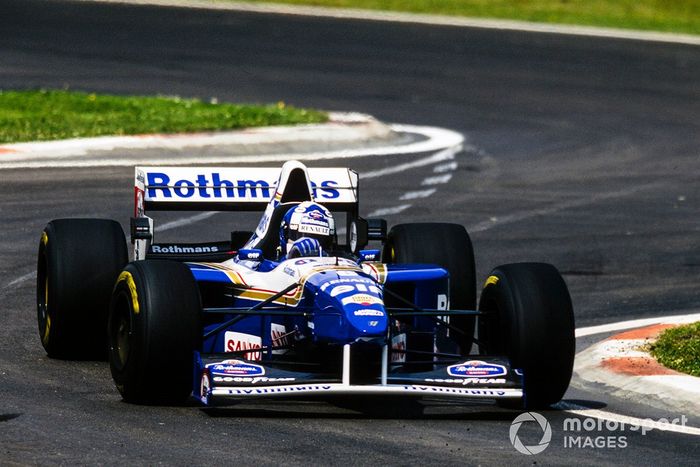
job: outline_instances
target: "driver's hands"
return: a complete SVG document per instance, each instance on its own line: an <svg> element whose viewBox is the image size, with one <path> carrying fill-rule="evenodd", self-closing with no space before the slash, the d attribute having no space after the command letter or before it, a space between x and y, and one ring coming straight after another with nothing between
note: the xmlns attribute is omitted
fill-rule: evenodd
<svg viewBox="0 0 700 467"><path fill-rule="evenodd" d="M303 237L294 242L288 250L288 258L302 257L321 256L321 247L319 241L313 238Z"/></svg>

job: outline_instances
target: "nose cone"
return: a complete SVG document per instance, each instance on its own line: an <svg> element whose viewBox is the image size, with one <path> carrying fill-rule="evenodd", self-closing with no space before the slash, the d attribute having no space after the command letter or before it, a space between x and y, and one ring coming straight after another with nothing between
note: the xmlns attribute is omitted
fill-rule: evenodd
<svg viewBox="0 0 700 467"><path fill-rule="evenodd" d="M316 339L344 344L354 342L359 339L373 339L386 337L389 324L389 317L384 307L384 303L379 290L372 292L352 290L348 290L335 296L328 294L320 293L315 300L319 310L314 316L314 335Z"/></svg>
<svg viewBox="0 0 700 467"><path fill-rule="evenodd" d="M357 275L338 275L334 277L329 275L325 283L317 289L316 300L316 306L318 310L314 317L314 334L316 339L341 343L350 343L360 339L370 339L386 337L389 322L387 313L385 309L381 290L374 281L369 278Z"/></svg>
<svg viewBox="0 0 700 467"><path fill-rule="evenodd" d="M386 335L386 331L388 326L388 315L384 308L383 300L379 297L368 294L358 293L340 299L339 307L343 310L346 319L356 337L373 337Z"/></svg>

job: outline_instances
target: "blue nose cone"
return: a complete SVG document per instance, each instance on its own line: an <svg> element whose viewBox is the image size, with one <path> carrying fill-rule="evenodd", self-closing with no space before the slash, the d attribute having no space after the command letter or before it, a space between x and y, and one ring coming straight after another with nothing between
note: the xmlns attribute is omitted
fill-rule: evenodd
<svg viewBox="0 0 700 467"><path fill-rule="evenodd" d="M381 298L366 294L359 293L359 294L350 295L340 300L340 307L343 311L351 333L355 338L362 337L370 337L385 336L387 331L388 323L388 316Z"/></svg>
<svg viewBox="0 0 700 467"><path fill-rule="evenodd" d="M313 318L314 334L315 339L339 344L350 343L360 339L386 338L389 321L384 306L381 289L371 278L350 272L345 272L341 275L334 272L325 275L323 283L317 285L315 303L316 311Z"/></svg>

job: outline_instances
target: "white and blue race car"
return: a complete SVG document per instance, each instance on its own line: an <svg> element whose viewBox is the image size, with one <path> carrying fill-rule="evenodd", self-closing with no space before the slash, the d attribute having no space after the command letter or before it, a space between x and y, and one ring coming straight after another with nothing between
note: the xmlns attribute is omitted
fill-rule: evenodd
<svg viewBox="0 0 700 467"><path fill-rule="evenodd" d="M347 168L310 168L291 160L281 168L145 167L135 168L134 209L130 235L134 259L129 263L124 231L116 221L100 219L57 219L46 224L39 246L37 285L38 320L41 342L50 357L86 359L108 355L113 379L124 400L136 403L179 403L193 396L206 405L220 405L246 398L308 396L328 394L418 396L458 399L493 399L514 407L543 407L559 401L568 387L574 359L574 325L571 301L564 280L553 266L540 263L509 264L495 268L486 281L477 308L474 258L470 239L463 226L445 223L398 224L388 231L385 220L360 218L358 174ZM157 243L153 218L145 214L160 210L263 211L255 231L234 231L226 241L202 243ZM297 238L284 238L292 230Z"/></svg>

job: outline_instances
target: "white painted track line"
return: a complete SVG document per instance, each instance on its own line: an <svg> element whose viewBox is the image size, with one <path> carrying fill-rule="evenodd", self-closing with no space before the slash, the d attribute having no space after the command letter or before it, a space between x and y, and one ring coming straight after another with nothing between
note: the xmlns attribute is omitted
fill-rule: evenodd
<svg viewBox="0 0 700 467"><path fill-rule="evenodd" d="M568 402L562 401L555 405L555 407L570 413L584 417L589 417L601 420L613 422L630 426L636 426L645 428L649 430L655 430L679 433L691 435L700 436L700 428L693 427L681 424L663 423L647 418L638 418L590 408Z"/></svg>
<svg viewBox="0 0 700 467"><path fill-rule="evenodd" d="M408 200L426 198L434 194L437 190L434 188L426 190L409 191L405 193L399 197L399 200Z"/></svg>
<svg viewBox="0 0 700 467"><path fill-rule="evenodd" d="M433 170L434 173L443 173L452 171L456 170L458 166L457 162L453 161L452 162L448 162L443 164L440 164L434 167Z"/></svg>
<svg viewBox="0 0 700 467"><path fill-rule="evenodd" d="M159 232L170 230L184 226L193 224L207 219L217 214L217 211L206 211L192 216L179 219L157 226L156 231Z"/></svg>
<svg viewBox="0 0 700 467"><path fill-rule="evenodd" d="M13 145L3 145L0 149L15 151L4 154L0 162L0 169L77 167L131 166L140 164L161 165L264 163L285 161L294 159L303 161L429 153L448 151L441 156L436 154L433 159L421 162L425 165L450 159L449 151L453 155L461 149L465 138L458 132L436 127L394 124L387 127L393 132L420 135L422 139L412 143L342 150L299 153L286 153L262 155L249 154L237 155L224 154L204 156L194 152L182 156L172 153L165 156L146 156L142 154L108 153L101 152L122 148L137 149L157 148L164 149L185 149L195 147L234 144L240 139L249 145L249 132L265 135L267 144L274 144L278 138L286 142L297 135L301 137L310 133L308 127L286 127L283 135L278 128L246 130L221 134L168 135L92 138L36 143L21 143ZM371 178L390 173L385 170L365 174L363 178ZM323 134L324 125L317 125L313 134ZM87 149L100 151L100 155L86 154ZM403 171L403 167L393 166L391 170ZM420 166L414 162L412 167Z"/></svg>
<svg viewBox="0 0 700 467"><path fill-rule="evenodd" d="M452 177L452 173L447 173L447 174L430 177L425 178L420 185L428 186L448 183Z"/></svg>
<svg viewBox="0 0 700 467"><path fill-rule="evenodd" d="M378 209L368 214L367 217L377 217L381 216L397 214L411 207L411 204L405 204L397 206Z"/></svg>
<svg viewBox="0 0 700 467"><path fill-rule="evenodd" d="M393 165L390 167L373 171L364 172L359 175L361 180L389 175L399 173L411 169L422 167L446 160L450 160L454 159L455 155L462 150L462 144L455 144L434 154L409 162L401 164Z"/></svg>
<svg viewBox="0 0 700 467"><path fill-rule="evenodd" d="M31 272L23 275L6 284L3 288L2 290L4 291L19 285L25 282L36 278L36 270Z"/></svg>
<svg viewBox="0 0 700 467"><path fill-rule="evenodd" d="M696 35L620 29L598 27L540 23L511 20L488 19L396 12L278 4L272 3L252 3L243 1L215 2L208 0L79 0L96 2L149 5L244 12L318 17L401 23L406 23L469 28L504 30L552 34L608 38L673 43L692 45L700 45L700 36Z"/></svg>
<svg viewBox="0 0 700 467"><path fill-rule="evenodd" d="M692 323L700 320L700 313L695 314L689 314L669 316L663 316L651 318L631 320L595 326L580 328L576 329L575 336L578 338L593 335L630 329L668 322L678 324Z"/></svg>

